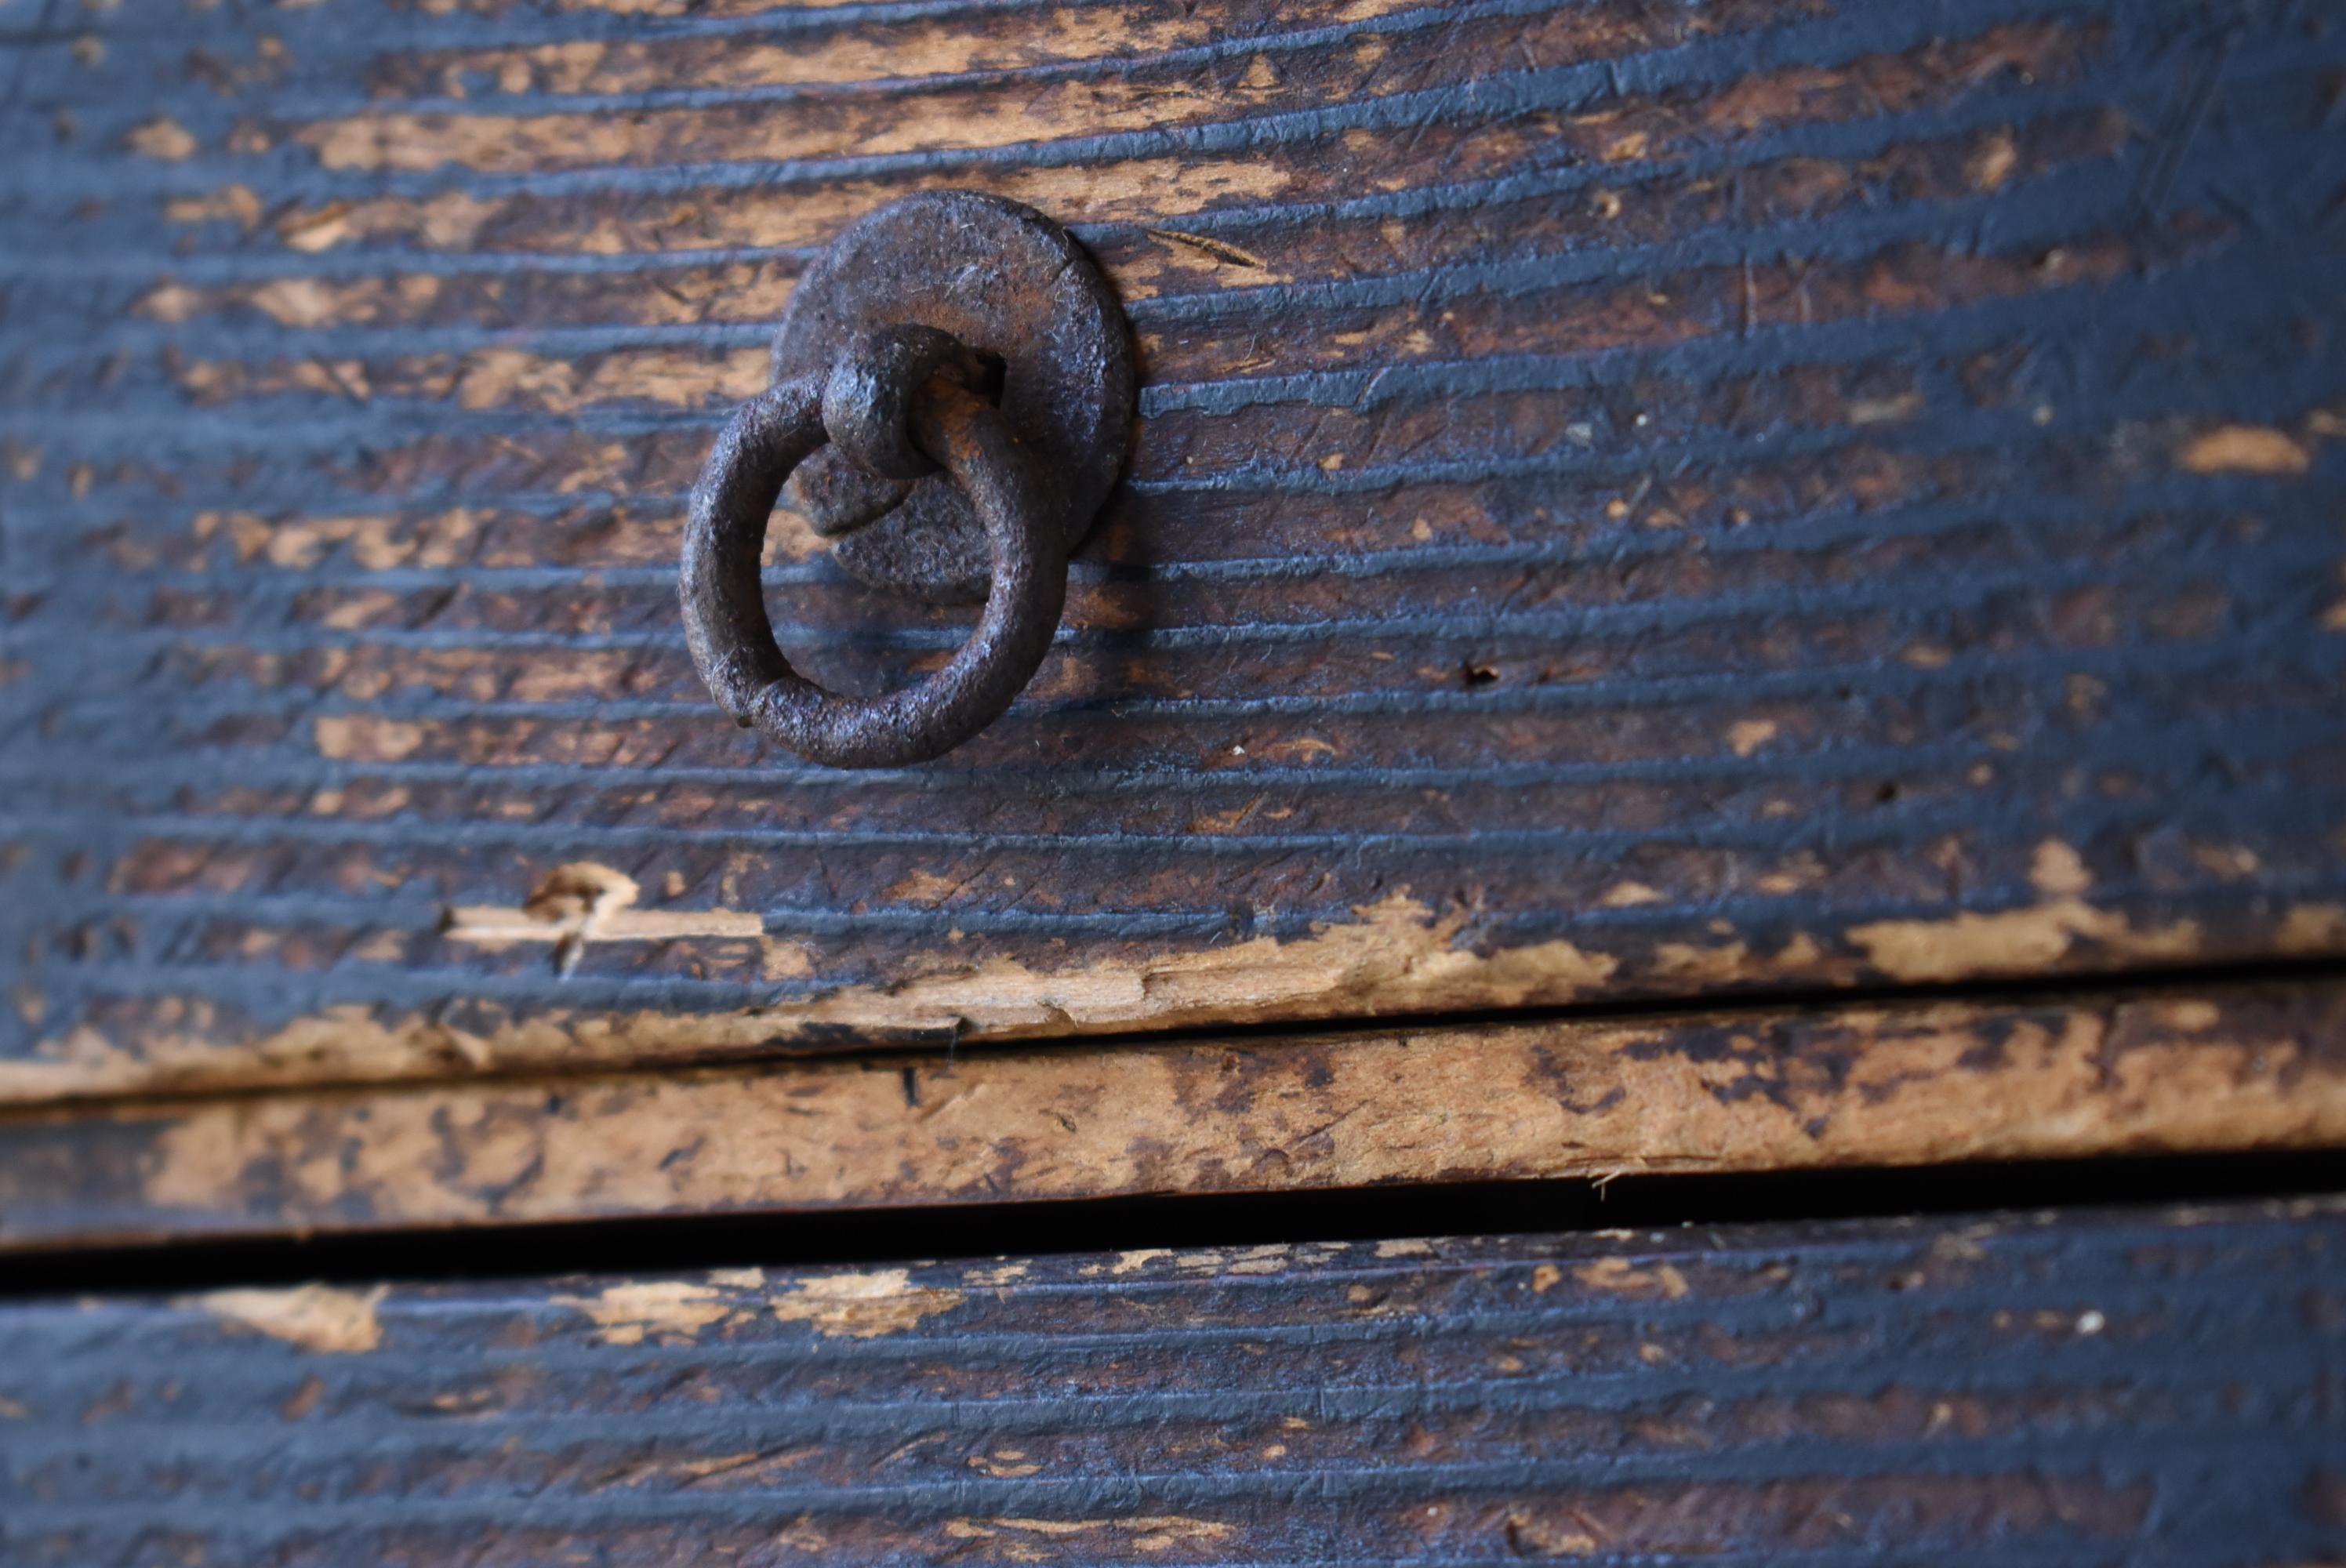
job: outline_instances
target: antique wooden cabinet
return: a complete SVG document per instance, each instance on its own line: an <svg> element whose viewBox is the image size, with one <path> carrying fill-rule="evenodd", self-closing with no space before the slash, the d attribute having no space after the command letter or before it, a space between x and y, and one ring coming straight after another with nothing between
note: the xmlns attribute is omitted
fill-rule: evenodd
<svg viewBox="0 0 2346 1568"><path fill-rule="evenodd" d="M2346 1563L2346 12L2326 0L0 0L0 1563ZM792 290L859 218L941 190L1007 198L1065 227L1114 295L1137 386L1119 479L1071 557L1056 634L1008 710L936 761L829 768L727 718L688 652L678 590L695 480L734 406L761 396ZM765 536L762 599L792 665L851 697L947 677L979 615L869 586L790 495Z"/></svg>

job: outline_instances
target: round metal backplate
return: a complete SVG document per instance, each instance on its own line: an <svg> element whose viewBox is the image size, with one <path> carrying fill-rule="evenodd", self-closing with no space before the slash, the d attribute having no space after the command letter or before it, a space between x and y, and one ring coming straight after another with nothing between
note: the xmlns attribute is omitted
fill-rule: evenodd
<svg viewBox="0 0 2346 1568"><path fill-rule="evenodd" d="M827 372L845 341L860 329L910 322L941 329L1002 363L1000 407L1025 448L1061 489L1067 549L1078 545L1120 470L1128 446L1135 380L1128 334L1120 306L1094 263L1057 225L1024 205L976 193L954 191L914 195L864 216L840 235L797 283L772 346L773 379ZM826 446L799 469L789 499L833 545L842 565L865 583L944 605L983 601L989 586L985 533L965 498L942 473L904 483L871 476Z"/></svg>

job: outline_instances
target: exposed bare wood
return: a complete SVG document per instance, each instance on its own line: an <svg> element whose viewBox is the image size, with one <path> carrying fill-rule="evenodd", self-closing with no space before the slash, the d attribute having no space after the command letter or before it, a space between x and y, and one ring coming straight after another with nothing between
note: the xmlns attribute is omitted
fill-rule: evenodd
<svg viewBox="0 0 2346 1568"><path fill-rule="evenodd" d="M2346 1145L2346 985L2324 983L2016 1004L1943 1003L1334 1034L1244 1042L1070 1048L187 1102L0 1118L0 1247L74 1245L222 1234L556 1220L596 1217L1349 1187L1391 1183L1797 1169L2163 1152L2273 1150Z"/></svg>

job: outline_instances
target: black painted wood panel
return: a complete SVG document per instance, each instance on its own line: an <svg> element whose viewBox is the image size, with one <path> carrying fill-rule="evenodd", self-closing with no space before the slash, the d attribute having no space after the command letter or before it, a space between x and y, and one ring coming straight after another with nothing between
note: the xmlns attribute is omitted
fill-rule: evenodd
<svg viewBox="0 0 2346 1568"><path fill-rule="evenodd" d="M801 1049L2206 963L2346 952L2341 731L2346 33L2332 5L2280 0L1747 0L1003 6L353 0L291 6L0 3L0 1098L629 1064ZM727 405L759 385L765 338L800 267L838 226L897 192L950 184L1017 195L1076 227L1127 299L1148 383L1129 480L1080 558L1066 631L1035 687L986 738L932 768L855 777L807 770L731 728L696 685L672 603L680 496ZM786 641L828 679L865 687L944 656L961 626L855 591L788 527L769 576Z"/></svg>
<svg viewBox="0 0 2346 1568"><path fill-rule="evenodd" d="M222 1292L179 1300L19 1301L0 1308L0 1561L18 1565L415 1565L792 1563L1484 1564L1559 1560L1626 1564L2305 1564L2346 1559L2346 1209L2330 1200L2206 1208L1086 1256L843 1271L732 1270L688 1278Z"/></svg>

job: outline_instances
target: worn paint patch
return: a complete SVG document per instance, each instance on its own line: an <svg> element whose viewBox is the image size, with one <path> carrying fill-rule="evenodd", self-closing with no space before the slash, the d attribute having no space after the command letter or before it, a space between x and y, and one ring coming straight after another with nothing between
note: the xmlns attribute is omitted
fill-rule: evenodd
<svg viewBox="0 0 2346 1568"><path fill-rule="evenodd" d="M735 1288L752 1289L762 1288L766 1282L766 1272L763 1268L752 1267L747 1268L714 1270L707 1277L712 1285Z"/></svg>
<svg viewBox="0 0 2346 1568"><path fill-rule="evenodd" d="M2284 477L2300 477L2310 472L2313 458L2310 448L2284 431L2260 426L2226 425L2197 436L2179 452L2177 463L2187 471L2198 473L2245 473Z"/></svg>
<svg viewBox="0 0 2346 1568"><path fill-rule="evenodd" d="M2302 904L2290 908L2278 931L2274 943L2279 951L2294 955L2333 952L2346 943L2346 904Z"/></svg>
<svg viewBox="0 0 2346 1568"><path fill-rule="evenodd" d="M210 1292L196 1299L195 1306L216 1317L313 1352L338 1354L363 1353L377 1349L382 1338L378 1308L388 1291L387 1285L359 1291L318 1284L281 1289L232 1289Z"/></svg>
<svg viewBox="0 0 2346 1568"><path fill-rule="evenodd" d="M984 1519L958 1518L946 1521L943 1526L945 1535L963 1542L1023 1536L1059 1539L1104 1534L1127 1537L1130 1548L1145 1553L1159 1553L1178 1545L1208 1543L1229 1538L1235 1532L1230 1524L1185 1515L1137 1515L1126 1517L1075 1520L1004 1517ZM1027 1556L1014 1545L1010 1553L1015 1561Z"/></svg>
<svg viewBox="0 0 2346 1568"><path fill-rule="evenodd" d="M961 1306L965 1297L961 1290L913 1284L905 1268L815 1276L770 1300L771 1315L783 1321L807 1323L821 1335L867 1339L912 1329L926 1319Z"/></svg>
<svg viewBox="0 0 2346 1568"><path fill-rule="evenodd" d="M2031 870L2031 884L2041 893L2055 897L2081 895L2089 890L2092 880L2075 847L2059 841L2048 840L2039 845Z"/></svg>
<svg viewBox="0 0 2346 1568"><path fill-rule="evenodd" d="M1111 1276L1125 1277L1139 1273L1154 1262L1172 1257L1175 1254L1168 1248L1141 1248L1119 1253L1101 1268Z"/></svg>
<svg viewBox="0 0 2346 1568"><path fill-rule="evenodd" d="M962 1291L913 1283L909 1272L899 1268L885 1268L859 1275L815 1275L770 1300L766 1307L785 1324L807 1324L818 1333L860 1340L902 1331L962 1304Z"/></svg>
<svg viewBox="0 0 2346 1568"><path fill-rule="evenodd" d="M2122 914L2095 907L2076 897L2063 897L2019 909L1992 913L1964 911L1947 919L1872 922L1851 928L1847 935L1865 952L1872 966L1896 980L1912 983L1943 982L1976 974L2024 972L2058 963L2079 940L2090 940L2130 957L2172 960L2190 957L2200 946L2198 923L2185 920L2163 926L2139 927Z"/></svg>
<svg viewBox="0 0 2346 1568"><path fill-rule="evenodd" d="M1641 1265L1624 1257L1607 1257L1579 1266L1573 1271L1579 1283L1589 1289L1640 1298L1676 1300L1687 1296L1689 1288L1680 1270L1668 1263Z"/></svg>
<svg viewBox="0 0 2346 1568"><path fill-rule="evenodd" d="M641 891L634 880L608 867L586 861L557 867L518 907L461 906L451 909L443 932L448 940L493 947L516 942L551 942L557 973L572 973L591 942L664 942L703 935L763 941L763 923L756 914L730 911L645 911L633 908Z"/></svg>
<svg viewBox="0 0 2346 1568"><path fill-rule="evenodd" d="M1064 971L1039 971L1010 959L988 961L964 972L915 978L883 990L846 992L807 1007L808 1021L906 1028L1031 1029L1056 1019L1079 1019L1095 1025L1164 1024L1240 1010L1243 1016L1288 1017L1357 1010L1438 1010L1476 996L1486 1005L1511 1005L1530 995L1559 1001L1602 984L1617 968L1617 960L1558 941L1482 955L1453 944L1469 921L1464 910L1439 915L1403 891L1359 910L1357 922L1321 924L1309 936L1285 942L1269 935L1226 946L1171 954L1142 963L1112 962Z"/></svg>
<svg viewBox="0 0 2346 1568"><path fill-rule="evenodd" d="M560 1296L555 1301L586 1313L597 1326L596 1339L607 1345L625 1346L691 1339L707 1329L731 1319L742 1311L740 1296L710 1285L683 1280L627 1281L608 1286L590 1297Z"/></svg>
<svg viewBox="0 0 2346 1568"><path fill-rule="evenodd" d="M134 153L168 161L183 161L196 150L196 139L182 127L169 118L158 117L134 128L126 137L126 146Z"/></svg>
<svg viewBox="0 0 2346 1568"><path fill-rule="evenodd" d="M965 1283L974 1288L998 1288L1014 1285L1029 1272L1027 1266L1022 1263L1007 1263L974 1270L966 1277Z"/></svg>

